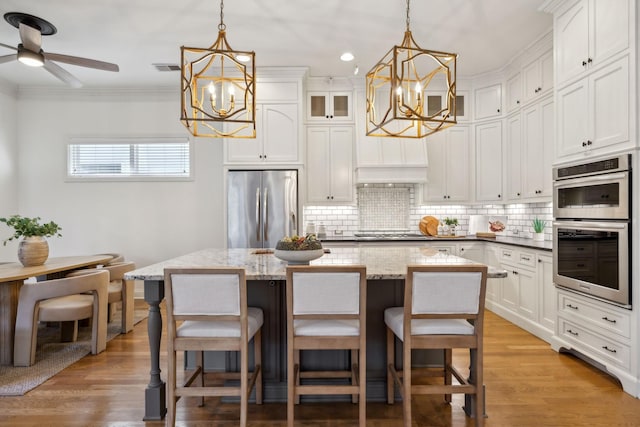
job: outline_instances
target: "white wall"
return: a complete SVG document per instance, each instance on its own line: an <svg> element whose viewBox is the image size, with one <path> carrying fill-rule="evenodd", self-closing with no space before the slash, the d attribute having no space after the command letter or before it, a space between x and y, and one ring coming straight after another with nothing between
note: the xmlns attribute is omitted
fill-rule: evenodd
<svg viewBox="0 0 640 427"><path fill-rule="evenodd" d="M21 90L18 103L19 155L18 203L21 215L41 216L44 221L53 220L63 227L62 238L49 238L50 256L60 256L109 252L123 252L127 258L142 266L207 247L224 246L223 207L222 140L198 139L195 144L194 181L183 182L66 182L66 147L71 137L182 136L189 134L179 121L179 91L149 91L134 93L130 91L48 90Z"/></svg>
<svg viewBox="0 0 640 427"><path fill-rule="evenodd" d="M16 213L18 206L18 181L17 174L18 154L17 95L16 90L0 82L0 218ZM10 242L5 246L0 243L0 261L14 261L16 250ZM2 224L0 228L0 242L11 235L11 230Z"/></svg>

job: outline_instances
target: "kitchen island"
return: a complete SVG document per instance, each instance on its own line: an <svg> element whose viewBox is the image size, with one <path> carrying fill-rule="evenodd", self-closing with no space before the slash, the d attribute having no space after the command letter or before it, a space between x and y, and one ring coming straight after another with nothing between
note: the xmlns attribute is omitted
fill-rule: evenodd
<svg viewBox="0 0 640 427"><path fill-rule="evenodd" d="M126 280L144 280L144 297L149 306L148 330L150 349L150 381L145 392L145 420L158 420L164 418L166 411L165 384L162 380L159 359L162 319L159 305L164 298L164 269L170 267L200 267L233 266L246 268L249 305L263 308L265 319L263 330L263 368L265 401L286 401L286 320L285 291L286 262L277 259L268 249L205 249L125 273ZM408 265L467 265L476 263L461 257L441 253L434 249L409 246L388 246L384 247L356 247L332 248L319 259L312 261L310 265L346 265L361 264L367 267L368 292L367 307L367 400L384 400L386 396L385 350L386 346L383 312L388 307L402 305L404 281ZM310 354L302 360L303 366L324 367L348 366L348 352L325 351ZM222 361L227 369L234 370L239 364L234 354ZM489 267L488 278L505 277L506 271ZM220 360L210 361L219 368Z"/></svg>

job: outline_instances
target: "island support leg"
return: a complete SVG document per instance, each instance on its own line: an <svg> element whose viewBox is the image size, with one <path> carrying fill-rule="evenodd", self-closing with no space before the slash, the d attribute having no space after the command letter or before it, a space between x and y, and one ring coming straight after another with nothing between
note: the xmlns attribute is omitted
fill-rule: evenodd
<svg viewBox="0 0 640 427"><path fill-rule="evenodd" d="M475 418L475 405L476 403L472 395L465 394L465 405L462 407L467 416ZM468 380L471 384L476 384L475 360L477 356L477 350L471 348L470 353L470 374ZM486 411L486 392L485 395L485 402L483 406L482 411L483 417L487 418ZM485 387L483 383L481 387Z"/></svg>
<svg viewBox="0 0 640 427"><path fill-rule="evenodd" d="M164 281L144 281L144 299L149 304L148 334L150 354L150 381L145 391L145 412L144 421L157 420L162 420L166 414L166 383L161 379L160 358L160 348L162 328L162 318L159 305L164 298Z"/></svg>

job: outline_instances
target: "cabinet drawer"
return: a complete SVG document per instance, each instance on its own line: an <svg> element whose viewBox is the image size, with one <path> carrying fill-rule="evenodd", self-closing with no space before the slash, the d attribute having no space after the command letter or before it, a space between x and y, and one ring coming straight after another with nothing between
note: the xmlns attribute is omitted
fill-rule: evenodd
<svg viewBox="0 0 640 427"><path fill-rule="evenodd" d="M525 265L531 267L535 267L535 261L536 257L533 253L523 252L518 252L518 263L522 265Z"/></svg>
<svg viewBox="0 0 640 427"><path fill-rule="evenodd" d="M630 314L622 309L618 310L606 306L602 302L602 306L596 302L587 302L580 298L571 294L565 294L559 291L559 304L558 311L561 316L586 327L600 327L603 333L608 333L613 332L628 340L631 336L631 319Z"/></svg>
<svg viewBox="0 0 640 427"><path fill-rule="evenodd" d="M500 248L499 256L501 261L515 265L520 265L535 268L535 254L527 252L521 252L521 251L508 248Z"/></svg>
<svg viewBox="0 0 640 427"><path fill-rule="evenodd" d="M569 342L576 344L576 349L580 350L584 349L584 353L589 356L597 355L599 358L608 360L626 370L630 369L630 347L604 337L586 328L581 327L568 320L559 318L559 331L561 336Z"/></svg>

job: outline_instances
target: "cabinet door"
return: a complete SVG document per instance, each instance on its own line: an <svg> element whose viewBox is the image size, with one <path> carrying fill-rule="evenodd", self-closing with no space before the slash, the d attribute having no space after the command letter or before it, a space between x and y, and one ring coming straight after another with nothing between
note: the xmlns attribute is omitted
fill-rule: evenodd
<svg viewBox="0 0 640 427"><path fill-rule="evenodd" d="M297 104L279 104L271 105L267 104L263 106L262 116L263 120L263 160L270 162L298 162L298 108Z"/></svg>
<svg viewBox="0 0 640 427"><path fill-rule="evenodd" d="M516 73L507 80L506 85L506 111L510 112L514 111L520 107L522 96L522 81L520 73Z"/></svg>
<svg viewBox="0 0 640 427"><path fill-rule="evenodd" d="M307 120L334 120L349 121L353 120L352 94L349 92L307 92Z"/></svg>
<svg viewBox="0 0 640 427"><path fill-rule="evenodd" d="M446 176L447 202L466 202L470 200L470 170L471 166L469 144L469 129L465 126L455 126L446 130L446 145L445 150L447 150L446 163L447 171ZM433 163L429 162L429 167L432 167Z"/></svg>
<svg viewBox="0 0 640 427"><path fill-rule="evenodd" d="M557 119L558 128L556 132L557 136L556 141L556 156L561 157L568 156L582 152L586 148L588 127L588 82L584 79L564 88L557 93Z"/></svg>
<svg viewBox="0 0 640 427"><path fill-rule="evenodd" d="M630 0L591 0L590 7L591 20L590 23L592 26L590 36L590 58L592 58L594 67L598 65L615 54L629 47L629 28Z"/></svg>
<svg viewBox="0 0 640 427"><path fill-rule="evenodd" d="M331 202L351 202L353 199L353 164L352 160L353 142L353 127L348 126L342 127L332 127L330 130L330 149L331 153L330 173Z"/></svg>
<svg viewBox="0 0 640 427"><path fill-rule="evenodd" d="M515 312L518 312L519 298L519 284L517 275L515 273L515 268L509 265L501 264L500 267L508 272L507 277L503 279L501 292L501 301L503 306Z"/></svg>
<svg viewBox="0 0 640 427"><path fill-rule="evenodd" d="M326 202L330 201L331 192L329 175L330 171L330 127L307 127L307 172L306 176L307 184L307 201L312 202Z"/></svg>
<svg viewBox="0 0 640 427"><path fill-rule="evenodd" d="M518 313L529 319L537 322L538 304L538 284L536 274L531 271L523 269L516 269L514 273L518 283Z"/></svg>
<svg viewBox="0 0 640 427"><path fill-rule="evenodd" d="M630 78L628 63L628 56L592 74L589 79L589 118L590 130L589 139L593 141L594 148L599 148L629 141L629 82Z"/></svg>
<svg viewBox="0 0 640 427"><path fill-rule="evenodd" d="M424 185L424 194L423 196L425 201L438 202L446 201L447 191L446 182L447 174L446 152L447 148L445 131L437 132L429 136L426 140L429 165L427 169L427 181Z"/></svg>
<svg viewBox="0 0 640 427"><path fill-rule="evenodd" d="M549 51L534 60L523 68L524 94L524 98L525 102L534 100L553 88L553 59L552 52Z"/></svg>
<svg viewBox="0 0 640 427"><path fill-rule="evenodd" d="M584 72L585 67L582 63L588 59L589 43L589 15L588 4L589 0L581 0L555 18L554 30L556 55L557 79L559 83L567 80Z"/></svg>
<svg viewBox="0 0 640 427"><path fill-rule="evenodd" d="M501 122L493 122L476 126L476 199L479 201L502 201L502 129Z"/></svg>
<svg viewBox="0 0 640 427"><path fill-rule="evenodd" d="M263 155L264 118L262 114L263 110L263 105L256 105L256 138L225 138L224 143L226 154L226 161L229 163L238 163L255 164L264 162Z"/></svg>
<svg viewBox="0 0 640 427"><path fill-rule="evenodd" d="M524 195L528 198L538 198L544 196L551 196L552 183L551 168L553 157L553 117L554 112L553 99L550 97L524 110L523 109L524 137L523 144L524 148L522 165L524 176Z"/></svg>
<svg viewBox="0 0 640 427"><path fill-rule="evenodd" d="M557 312L556 306L557 300L557 292L553 280L552 257L547 255L537 255L538 264L537 271L539 295L539 315L538 322L544 327L551 331L555 331L555 324Z"/></svg>
<svg viewBox="0 0 640 427"><path fill-rule="evenodd" d="M478 89L475 92L475 119L483 119L495 117L499 117L501 114L501 83L487 87Z"/></svg>
<svg viewBox="0 0 640 427"><path fill-rule="evenodd" d="M522 180L523 173L521 164L523 155L522 150L522 144L521 119L520 114L516 114L507 119L506 140L505 142L507 161L506 165L507 169L507 196L509 201L518 201L523 197Z"/></svg>

